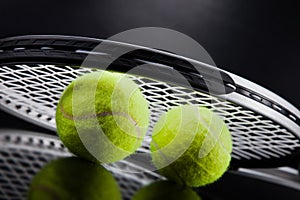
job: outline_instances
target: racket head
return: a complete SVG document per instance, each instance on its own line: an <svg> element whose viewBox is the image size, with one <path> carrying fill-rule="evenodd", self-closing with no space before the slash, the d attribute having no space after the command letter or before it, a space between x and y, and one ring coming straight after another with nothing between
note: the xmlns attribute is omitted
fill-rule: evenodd
<svg viewBox="0 0 300 200"><path fill-rule="evenodd" d="M144 47L137 47L133 45L109 41L105 41L108 49L104 52L99 52L95 56L95 62L91 62L84 66L78 67L96 46L100 44L103 40L87 38L66 36L25 36L0 40L0 65L1 107L7 111L32 122L55 131L55 122L54 118L56 105L62 91L70 82L80 75L101 69L90 68L97 63L97 67L106 60L96 56L107 56L115 48L119 47L133 49L130 53L120 57L109 66L109 70L126 72L145 61L151 68L142 72L144 76L137 74L128 74L129 77L137 83L150 104L151 114L151 120L149 132L139 152L149 153L149 146L151 129L161 114L174 106L184 104L194 104L207 107L217 112L225 121L231 131L233 140L232 167L272 167L286 165L293 165L298 162L300 145L299 136L299 110L273 93L257 85L228 72L193 60L157 50ZM180 72L192 84L192 89L180 85L181 81L172 78L172 74L166 72L166 66ZM193 64L201 67L201 74L194 74ZM213 88L206 87L209 82L219 83ZM149 71L164 75L152 77ZM160 106L154 105L156 101L165 102ZM221 80L215 74L220 74Z"/></svg>

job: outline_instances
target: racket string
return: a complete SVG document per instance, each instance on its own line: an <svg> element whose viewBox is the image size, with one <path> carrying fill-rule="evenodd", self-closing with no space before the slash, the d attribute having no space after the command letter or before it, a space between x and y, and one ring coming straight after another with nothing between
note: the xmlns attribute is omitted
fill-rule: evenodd
<svg viewBox="0 0 300 200"><path fill-rule="evenodd" d="M146 138L138 152L149 152L149 144L151 140L151 133L153 128L160 116L172 107L185 104L190 104L207 107L213 110L224 119L232 134L233 146L233 150L232 154L233 158L238 160L245 159L256 159L258 160L284 156L289 154L295 149L300 147L299 140L291 133L287 130L271 120L267 119L260 115L233 103L210 95L182 87L166 83L143 77L128 75L128 77L138 84L145 97L149 102L150 106L150 123ZM94 71L96 69L82 68L70 66L34 64L28 65L22 65L2 66L0 69L0 104L12 110L16 111L21 115L39 123L49 126L55 131L55 115L56 105L62 92L69 83L77 77L83 74Z"/></svg>

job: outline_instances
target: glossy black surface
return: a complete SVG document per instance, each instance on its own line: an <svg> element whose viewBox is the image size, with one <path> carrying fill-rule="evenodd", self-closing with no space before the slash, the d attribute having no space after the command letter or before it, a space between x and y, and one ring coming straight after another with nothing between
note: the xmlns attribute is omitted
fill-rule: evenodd
<svg viewBox="0 0 300 200"><path fill-rule="evenodd" d="M224 200L235 199L251 200L258 199L271 199L275 200L288 199L295 199L295 200L300 198L300 191L298 190L284 185L283 181L279 181L275 183L267 179L263 180L259 177L246 175L242 175L237 173L226 173L220 180L213 184L207 186L203 188L198 189L199 194L208 199ZM299 183L300 185L300 179L298 179Z"/></svg>

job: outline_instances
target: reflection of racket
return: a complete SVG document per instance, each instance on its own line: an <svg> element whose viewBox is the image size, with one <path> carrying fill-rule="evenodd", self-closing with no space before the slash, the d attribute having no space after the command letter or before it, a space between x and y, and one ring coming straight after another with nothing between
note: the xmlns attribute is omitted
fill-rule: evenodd
<svg viewBox="0 0 300 200"><path fill-rule="evenodd" d="M132 74L128 76L138 84L150 104L151 114L151 123L149 133L160 115L171 107L182 104L194 104L208 107L218 112L225 120L231 131L234 145L232 155L233 159L232 165L238 167L244 166L249 167L263 167L294 164L300 156L300 111L275 94L251 82L230 73L199 62L161 51L152 49L139 47L139 50L134 50L120 57L108 67L112 70L126 72L138 65L148 64L144 70L150 77L146 77ZM106 47L102 52L92 52L99 57L104 56L101 60L79 68L85 58L101 41L96 39L62 36L24 36L0 40L0 102L1 108L29 121L55 131L55 120L54 120L56 104L64 88L77 76L95 70L90 67L94 65L101 66L101 62L105 63L105 57L118 48L131 48L135 45L105 41ZM184 87L174 78L169 69L174 69L187 79L193 88L193 90ZM139 151L148 153L150 138L147 138ZM194 70L191 64L199 66L201 74ZM213 94L207 93L208 85L211 85L210 90Z"/></svg>
<svg viewBox="0 0 300 200"><path fill-rule="evenodd" d="M51 136L34 132L22 131L20 130L0 129L0 160L1 158L0 167L0 199L24 199L29 185L32 178L41 168L45 164L50 161L57 158L71 156L71 153L68 152L56 136ZM118 182L120 188L124 199L130 199L137 189L146 184L161 178L160 176L152 172L142 173L124 173L123 172L115 169L126 170L134 170L138 172L139 168L125 161L119 161L114 167L110 169Z"/></svg>
<svg viewBox="0 0 300 200"><path fill-rule="evenodd" d="M62 157L66 157L71 155L63 146L58 137L38 133L19 130L14 130L0 129L0 195L0 199L23 199L27 192L28 186L33 176L48 162L54 159ZM228 171L220 180L213 184L202 188L197 189L203 199L275 199L298 199L300 188L296 175L289 173L279 169L270 171L256 171L248 169L242 169L239 171ZM122 173L122 171L114 170L116 168L124 170L132 169L136 171L140 169L136 166L121 160L115 168L110 168L115 177L118 182L120 188L124 199L129 200L134 193L142 186L151 182L162 179L157 174L152 172L136 173ZM258 191L263 190L263 194L254 191Z"/></svg>

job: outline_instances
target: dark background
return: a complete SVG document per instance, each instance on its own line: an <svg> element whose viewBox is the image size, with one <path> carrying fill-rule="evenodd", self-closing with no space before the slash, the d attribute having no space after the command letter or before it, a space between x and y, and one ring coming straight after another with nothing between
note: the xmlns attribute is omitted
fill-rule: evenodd
<svg viewBox="0 0 300 200"><path fill-rule="evenodd" d="M140 27L153 26L173 29L188 35L198 41L210 54L218 66L255 82L275 92L295 105L300 108L299 78L300 66L300 33L299 29L300 21L299 8L291 1L266 1L256 0L248 1L226 0L138 0L110 0L106 1L96 0L86 0L82 1L70 0L0 0L0 37L28 34L62 34L106 38L125 30ZM13 121L9 118L5 121L1 120L1 124ZM1 119L8 118L2 112Z"/></svg>
<svg viewBox="0 0 300 200"><path fill-rule="evenodd" d="M253 81L273 91L300 108L299 76L300 72L300 9L291 1L271 1L253 0L249 1L229 0L109 0L105 1L99 0L0 0L0 37L30 34L60 34L75 35L102 38L106 38L123 31L134 28L151 26L168 28L179 31L197 40L209 53L219 67ZM295 193L283 192L273 185L268 190L256 180L246 184L242 181L225 177L225 185L237 183L231 186L236 192L230 192L233 198L238 192L247 194L245 200L250 193L258 197L275 198L282 199ZM7 127L29 129L45 132L49 131L38 128L0 111L0 127ZM228 194L220 181L220 185L214 184L217 189L225 194ZM257 186L254 192L251 192L251 186Z"/></svg>

